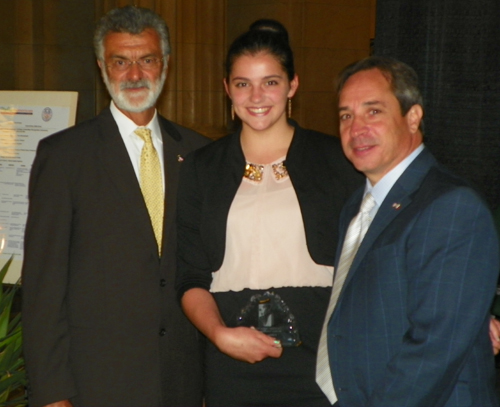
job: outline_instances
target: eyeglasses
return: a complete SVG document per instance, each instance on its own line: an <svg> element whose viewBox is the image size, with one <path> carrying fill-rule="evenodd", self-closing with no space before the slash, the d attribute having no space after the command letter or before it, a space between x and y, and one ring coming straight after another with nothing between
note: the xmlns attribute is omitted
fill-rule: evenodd
<svg viewBox="0 0 500 407"><path fill-rule="evenodd" d="M127 71L133 64L137 64L140 69L144 71L149 71L157 69L159 65L165 58L144 57L136 60L130 60L122 58L112 58L110 62L106 66L111 69L115 71L122 72Z"/></svg>

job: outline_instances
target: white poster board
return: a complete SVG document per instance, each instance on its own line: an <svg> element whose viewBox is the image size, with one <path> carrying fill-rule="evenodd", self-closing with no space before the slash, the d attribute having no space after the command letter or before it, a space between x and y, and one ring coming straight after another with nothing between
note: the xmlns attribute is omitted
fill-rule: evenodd
<svg viewBox="0 0 500 407"><path fill-rule="evenodd" d="M26 222L28 206L28 189L29 175L38 143L41 139L75 124L76 111L78 92L40 91L0 91L0 269L13 254L14 260L4 281L8 283L15 283L20 277L23 255L24 233Z"/></svg>

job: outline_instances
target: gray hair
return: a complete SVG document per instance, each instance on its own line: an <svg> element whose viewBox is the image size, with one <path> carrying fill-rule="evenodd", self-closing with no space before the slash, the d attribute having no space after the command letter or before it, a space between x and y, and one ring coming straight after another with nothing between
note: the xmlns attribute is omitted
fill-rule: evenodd
<svg viewBox="0 0 500 407"><path fill-rule="evenodd" d="M129 5L124 7L113 9L100 19L97 25L94 36L94 46L97 59L103 60L104 56L104 49L103 42L107 34L114 32L128 33L134 35L142 33L146 29L150 28L156 31L160 38L163 56L168 56L170 53L170 48L168 27L163 19L153 11L149 9Z"/></svg>
<svg viewBox="0 0 500 407"><path fill-rule="evenodd" d="M337 94L339 95L348 79L353 75L361 71L374 69L378 69L390 84L392 91L399 103L402 115L405 116L413 105L418 104L423 108L423 98L418 86L418 76L413 68L404 63L393 58L380 56L371 56L354 63L348 66L339 74L337 82Z"/></svg>

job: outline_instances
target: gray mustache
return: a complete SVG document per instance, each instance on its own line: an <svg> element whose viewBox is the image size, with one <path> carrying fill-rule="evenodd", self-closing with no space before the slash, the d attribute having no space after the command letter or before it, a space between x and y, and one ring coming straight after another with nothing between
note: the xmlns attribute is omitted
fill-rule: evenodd
<svg viewBox="0 0 500 407"><path fill-rule="evenodd" d="M130 88L144 87L148 89L150 89L150 83L147 79L142 79L138 81L130 81L122 82L120 85L120 90L122 90Z"/></svg>

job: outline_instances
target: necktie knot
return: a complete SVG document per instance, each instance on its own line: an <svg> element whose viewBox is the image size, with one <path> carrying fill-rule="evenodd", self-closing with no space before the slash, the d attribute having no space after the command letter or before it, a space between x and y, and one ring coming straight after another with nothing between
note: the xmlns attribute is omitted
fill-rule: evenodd
<svg viewBox="0 0 500 407"><path fill-rule="evenodd" d="M367 193L364 197L362 203L361 202L360 212L367 213L368 213L372 210L376 203L374 198L371 193Z"/></svg>
<svg viewBox="0 0 500 407"><path fill-rule="evenodd" d="M152 144L151 134L151 130L149 128L143 127L139 127L133 132L136 134L146 143L148 144Z"/></svg>

